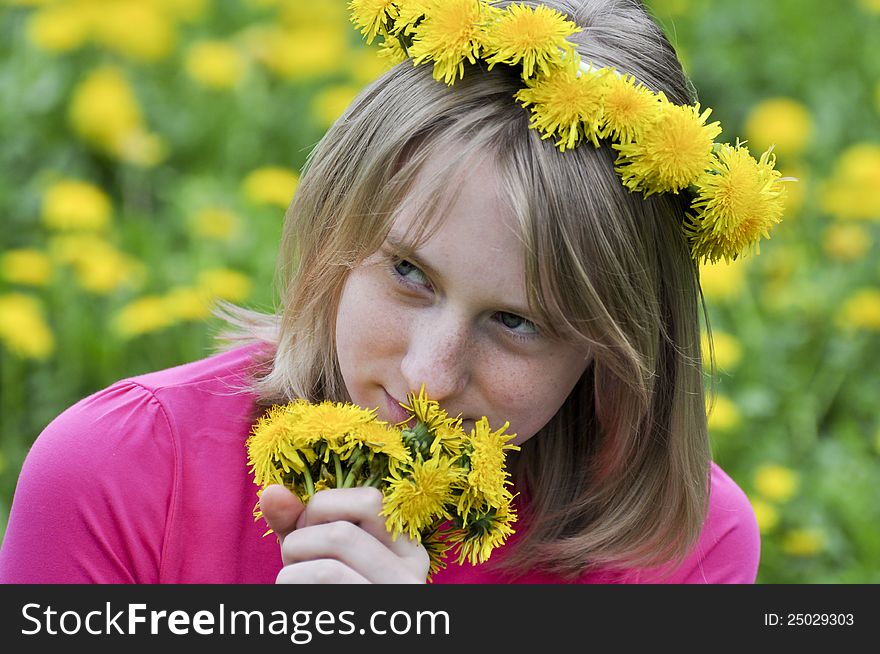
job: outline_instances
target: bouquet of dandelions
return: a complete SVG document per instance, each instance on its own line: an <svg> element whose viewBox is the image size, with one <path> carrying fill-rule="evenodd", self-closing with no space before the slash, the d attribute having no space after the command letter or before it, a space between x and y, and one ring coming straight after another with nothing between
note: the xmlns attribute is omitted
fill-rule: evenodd
<svg viewBox="0 0 880 654"><path fill-rule="evenodd" d="M382 515L393 538L403 534L422 542L430 557L429 577L446 566L444 560L451 549L460 562L481 563L514 532L511 526L516 519L506 462L506 451L520 449L508 442L516 435L506 434L509 423L493 432L484 416L467 435L459 418L450 418L437 402L427 399L423 387L419 394L410 393L404 408L412 418L394 426L377 419L374 411L351 404L326 401L314 404L301 400L271 407L253 427L247 443L249 468L261 490L272 484L283 484L305 503L321 489L373 486L384 493ZM257 505L254 516L262 516Z"/></svg>

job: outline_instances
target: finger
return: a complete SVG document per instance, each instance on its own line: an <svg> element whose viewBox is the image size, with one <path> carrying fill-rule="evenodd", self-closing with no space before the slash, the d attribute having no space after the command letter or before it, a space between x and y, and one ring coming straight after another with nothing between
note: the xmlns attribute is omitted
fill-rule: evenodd
<svg viewBox="0 0 880 654"><path fill-rule="evenodd" d="M424 555L423 560L414 556L408 558L399 556L365 530L349 521L338 521L300 528L288 535L282 543L282 559L286 565L318 560L335 560L356 572L372 583L424 583L427 576L428 567L427 552L419 546Z"/></svg>
<svg viewBox="0 0 880 654"><path fill-rule="evenodd" d="M363 584L370 583L363 576L336 560L312 560L285 566L276 577L276 584Z"/></svg>
<svg viewBox="0 0 880 654"><path fill-rule="evenodd" d="M420 544L404 535L400 535L394 540L386 527L385 518L380 515L383 504L383 495L378 489L367 487L344 489L331 489L317 492L310 500L305 510L300 516L297 524L298 528L339 521L346 521L356 524L399 556L414 556Z"/></svg>
<svg viewBox="0 0 880 654"><path fill-rule="evenodd" d="M264 489L260 495L260 508L267 523L278 537L279 541L296 528L296 524L304 510L304 505L290 490L281 485L273 484Z"/></svg>

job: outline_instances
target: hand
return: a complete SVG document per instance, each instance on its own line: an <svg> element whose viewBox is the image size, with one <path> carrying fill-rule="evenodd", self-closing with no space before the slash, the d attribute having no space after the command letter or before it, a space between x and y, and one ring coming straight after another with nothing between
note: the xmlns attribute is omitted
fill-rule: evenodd
<svg viewBox="0 0 880 654"><path fill-rule="evenodd" d="M402 534L394 541L385 526L385 518L380 515L383 500L381 492L373 487L322 490L314 495L306 506L289 490L277 484L265 488L260 497L260 507L268 524L275 532L279 540L284 566L276 578L276 583L425 583L429 566L428 553L422 545Z"/></svg>

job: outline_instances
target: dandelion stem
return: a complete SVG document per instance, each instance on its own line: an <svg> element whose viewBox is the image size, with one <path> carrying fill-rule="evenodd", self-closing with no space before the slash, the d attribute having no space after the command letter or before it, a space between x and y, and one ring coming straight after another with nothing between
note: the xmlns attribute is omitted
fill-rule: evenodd
<svg viewBox="0 0 880 654"><path fill-rule="evenodd" d="M342 482L343 478L343 474L341 462L338 453L334 452L333 455L335 469L336 481L336 487L339 488Z"/></svg>
<svg viewBox="0 0 880 654"><path fill-rule="evenodd" d="M304 467L304 471L303 474L307 492L307 496L310 498L314 496L315 492L313 481L308 467Z"/></svg>
<svg viewBox="0 0 880 654"><path fill-rule="evenodd" d="M350 458L351 466L348 474L343 484L342 488L349 488L353 486L355 478L366 459L362 453L359 451Z"/></svg>

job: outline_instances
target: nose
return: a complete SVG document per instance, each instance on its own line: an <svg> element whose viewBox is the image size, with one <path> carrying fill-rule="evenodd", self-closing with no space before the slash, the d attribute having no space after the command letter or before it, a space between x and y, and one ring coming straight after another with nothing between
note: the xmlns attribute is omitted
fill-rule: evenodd
<svg viewBox="0 0 880 654"><path fill-rule="evenodd" d="M401 373L410 391L418 391L424 383L427 397L441 403L459 396L467 386L470 378L470 338L467 325L451 316L440 319L417 320L411 331L407 350L401 362Z"/></svg>

